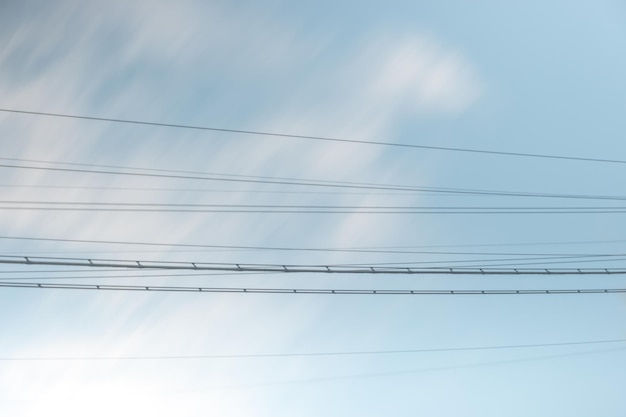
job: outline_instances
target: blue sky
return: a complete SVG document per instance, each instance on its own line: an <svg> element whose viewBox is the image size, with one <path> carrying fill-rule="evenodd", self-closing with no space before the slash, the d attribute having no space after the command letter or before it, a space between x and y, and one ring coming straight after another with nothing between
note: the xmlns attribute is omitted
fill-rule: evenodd
<svg viewBox="0 0 626 417"><path fill-rule="evenodd" d="M432 146L624 160L626 80L626 6L621 2L388 2L258 2L142 1L80 2L4 1L0 6L0 108ZM347 296L94 292L3 288L0 292L0 414L15 416L181 415L186 416L417 416L624 416L624 343L515 349L346 356L156 360L17 361L8 358L175 356L395 350L597 341L626 338L626 299L620 294L484 296ZM498 263L524 267L521 259L556 254L624 254L624 214L479 215L379 214L162 213L8 210L5 202L0 213L0 255L239 263L339 264L414 263L421 265L486 265ZM0 112L0 153L1 163L34 167L68 168L72 164L99 165L212 173L223 178L264 177L519 192L622 196L623 164L503 156L246 135L97 122ZM621 206L619 201L452 195L121 176L0 167L2 201L33 201L220 204L392 206ZM66 268L2 265L2 280L127 284L305 288L451 289L624 288L622 276L546 277L252 275L143 277L144 271L63 272ZM408 251L453 252L449 254L218 250L5 239L9 237L297 248L404 248ZM547 267L623 267L619 259L605 262L536 265Z"/></svg>

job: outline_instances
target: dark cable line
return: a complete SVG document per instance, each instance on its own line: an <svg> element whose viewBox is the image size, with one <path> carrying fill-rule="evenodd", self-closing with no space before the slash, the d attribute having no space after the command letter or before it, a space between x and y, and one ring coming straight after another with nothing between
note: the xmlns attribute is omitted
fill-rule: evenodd
<svg viewBox="0 0 626 417"><path fill-rule="evenodd" d="M309 194L340 195L369 195L392 196L403 196L414 195L416 192L389 192L385 193L359 192L306 191L268 190L229 189L231 190L221 189L171 188L133 187L95 186L48 185L14 184L0 184L0 187L15 188L32 188L57 189L103 190L126 191L173 192L195 192L218 193L235 193L268 194L294 194L305 195ZM626 200L626 197L616 197L615 200ZM444 194L444 196L454 196L448 195Z"/></svg>
<svg viewBox="0 0 626 417"><path fill-rule="evenodd" d="M179 278L183 277L188 278L197 278L221 276L244 275L261 275L274 274L271 272L220 272L214 273L198 272L196 273L189 273L183 274L179 273L161 274L148 274L126 275L100 275L61 277L43 277L39 276L35 277L17 277L6 278L0 277L0 281L5 281L9 280L14 281L45 280L49 280L68 279L72 280L105 279L116 279L139 278ZM29 272L32 274L36 272L30 271L20 271L23 272ZM40 270L35 273L41 273Z"/></svg>
<svg viewBox="0 0 626 417"><path fill-rule="evenodd" d="M170 243L138 242L76 239L50 238L20 237L16 236L4 236L0 235L0 239L38 241L82 243L104 244L127 245L154 246L179 247L212 248L242 249L249 250L309 250L332 251L344 251L353 250L357 251L374 250L392 250L403 249L436 248L471 247L535 246L552 245L564 245L622 243L626 242L626 240L615 240L575 241L511 243L479 244L430 245L402 246L366 247L330 248L304 248L282 247L252 246L216 245L192 244ZM463 254L458 252L453 252L450 254ZM421 252L408 252L411 253L423 253ZM566 254L569 255L578 255L576 254Z"/></svg>
<svg viewBox="0 0 626 417"><path fill-rule="evenodd" d="M5 164L0 164L4 168L42 170L61 172L68 172L110 175L133 176L190 180L224 181L229 182L300 186L317 187L327 187L347 189L381 190L390 191L417 192L426 192L463 195L504 196L513 197L546 198L581 199L604 200L626 200L625 196L614 196L563 194L516 192L483 190L425 187L368 183L345 182L321 180L303 180L287 178L252 176L240 176L229 174L196 173L198 175L182 175L116 171L70 168L41 167ZM159 170L143 168L123 168L138 170L173 172L196 172L188 171ZM215 175L227 175L233 177L244 177L242 178L227 178L217 177ZM83 166L89 164L74 164ZM73 165L72 163L61 163Z"/></svg>
<svg viewBox="0 0 626 417"><path fill-rule="evenodd" d="M159 261L98 259L46 257L12 256L0 256L0 264L16 264L36 266L69 266L107 268L182 270L207 271L260 272L289 273L354 274L418 275L531 275L617 275L626 274L626 269L610 268L580 268L558 269L537 268L533 269L519 268L500 269L496 268L458 267L419 267L401 266L387 267L365 266L350 266L286 264L257 264L223 263Z"/></svg>
<svg viewBox="0 0 626 417"><path fill-rule="evenodd" d="M135 207L129 208L107 207L52 207L30 206L3 206L0 210L19 211L51 211L127 213L193 213L254 214L345 214L412 215L418 214L429 215L520 215L577 214L626 214L626 209L580 209L532 210L523 210L519 209L509 210L494 209L490 210L459 210L455 209L447 210L420 209L408 210L358 209L284 209L280 208L270 209L222 209L218 208L196 209L170 208L151 208Z"/></svg>
<svg viewBox="0 0 626 417"><path fill-rule="evenodd" d="M622 160L555 155L500 151L467 148L447 147L437 146L362 140L306 135L300 135L283 133L223 128L164 123L123 119L52 113L10 109L0 109L2 112L23 114L52 117L108 122L161 127L196 130L240 134L308 140L370 145L433 150L483 154L505 156L535 158L589 162L611 163L618 164L626 164L626 161Z"/></svg>
<svg viewBox="0 0 626 417"><path fill-rule="evenodd" d="M314 209L347 210L351 209L358 210L362 209L367 210L484 210L622 210L626 210L626 206L416 206L412 205L392 206L362 205L310 205L254 204L209 204L187 203L156 203L130 202L57 201L8 200L0 200L0 204L17 204L63 206L92 206L115 207L165 207L188 208L251 208L255 209L259 208L276 209Z"/></svg>
<svg viewBox="0 0 626 417"><path fill-rule="evenodd" d="M529 262L509 263L505 263L489 264L488 267L499 267L506 266L515 267L533 265L547 265L562 264L583 263L606 262L620 262L626 260L626 258L618 257L617 258L607 259L608 258L600 259L587 259L565 260L560 260L562 261L555 260L544 262ZM482 267L482 265L463 265L463 267ZM494 262L498 262L498 260L494 260Z"/></svg>
<svg viewBox="0 0 626 417"><path fill-rule="evenodd" d="M345 263L328 265L334 267L352 267L375 266L409 266L418 265L427 268L431 265L446 265L463 263L459 267L486 268L501 266L510 266L512 267L526 265L540 265L570 263L607 262L626 261L626 255L579 255L570 256L564 255L562 256L550 256L516 258L476 259L454 260L428 261L390 262L358 263ZM528 260L541 261L543 262L519 262ZM590 260L584 259L591 257L596 258L601 257L601 259L594 259ZM555 261L555 260L569 259L566 261ZM506 261L508 263L498 263ZM512 264L511 261L517 261Z"/></svg>
<svg viewBox="0 0 626 417"><path fill-rule="evenodd" d="M470 351L498 350L525 349L603 344L625 343L626 339L614 339L610 340L603 340L547 343L506 345L436 348L359 351L312 352L294 353L239 354L192 355L120 356L51 357L32 356L28 357L10 357L4 356L0 357L0 361L80 361L131 360L210 359L266 358L287 357L313 357L338 356L383 355L425 353L455 352Z"/></svg>
<svg viewBox="0 0 626 417"><path fill-rule="evenodd" d="M179 286L121 285L89 284L57 283L7 282L0 281L0 287L9 288L38 289L87 290L120 291L176 292L211 293L267 294L299 294L322 295L550 295L593 294L626 293L626 288L543 289L509 289L451 290L441 289L437 290L379 289L329 289L295 288L245 288L223 287Z"/></svg>
<svg viewBox="0 0 626 417"><path fill-rule="evenodd" d="M601 257L626 256L626 254L619 253L613 254L563 253L522 253L500 252L468 252L446 251L419 251L397 250L381 248L379 249L374 248L370 249L366 248L336 248L276 246L253 246L231 245L186 244L180 243L144 242L115 241L107 240L67 239L69 238L45 238L29 237L7 236L0 235L0 240L40 241L47 242L83 243L94 244L120 245L139 246L166 247L176 247L218 249L252 250L269 251L336 252L362 253L407 254L447 255L516 256L583 257Z"/></svg>

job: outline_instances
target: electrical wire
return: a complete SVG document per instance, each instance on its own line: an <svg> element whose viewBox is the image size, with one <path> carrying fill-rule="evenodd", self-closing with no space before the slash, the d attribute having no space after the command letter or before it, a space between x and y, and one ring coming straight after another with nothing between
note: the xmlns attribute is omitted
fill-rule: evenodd
<svg viewBox="0 0 626 417"><path fill-rule="evenodd" d="M0 204L25 204L37 206L45 205L58 206L92 206L115 207L159 207L192 208L218 208L237 209L242 208L246 209L250 208L254 209L258 208L281 209L299 209L360 210L443 210L447 211L466 210L552 210L558 211L567 210L618 210L622 211L626 210L626 206L411 206L405 205L399 206L355 205L281 205L273 204L269 205L253 204L211 204L189 203L160 203L126 202L58 201L7 200L0 200Z"/></svg>
<svg viewBox="0 0 626 417"><path fill-rule="evenodd" d="M118 213L190 213L201 214L211 213L234 214L315 214L390 215L517 215L556 215L569 214L573 215L592 214L626 214L626 209L574 209L536 210L532 209L526 210L518 209L506 210L500 209L486 210L482 209L472 210L464 210L452 209L446 210L436 209L420 209L408 210L394 209L390 210L378 209L305 209L285 209L280 207L272 209L238 208L229 209L225 208L192 209L176 208L163 208L127 207L123 208L113 207L53 207L31 206L3 206L0 210L13 211L42 211L65 212L95 212Z"/></svg>
<svg viewBox="0 0 626 417"><path fill-rule="evenodd" d="M444 289L431 290L415 289L333 289L293 288L246 288L224 287L180 286L122 285L88 284L58 283L4 282L0 282L0 288L43 289L78 290L127 291L212 293L266 294L298 294L321 295L548 295L593 294L626 293L626 288L594 288L572 289L495 289L465 290L454 289L450 290Z"/></svg>
<svg viewBox="0 0 626 417"><path fill-rule="evenodd" d="M301 265L275 264L254 264L156 261L136 260L125 260L46 257L11 256L0 256L0 264L13 264L32 265L92 267L97 268L156 269L173 270L216 271L292 273L350 274L431 275L619 275L626 274L626 269L616 268L582 268L556 269L538 268L532 269L516 268L500 269L496 268L458 267L437 267L419 268L407 266L382 267L370 266Z"/></svg>
<svg viewBox="0 0 626 417"><path fill-rule="evenodd" d="M400 246L368 247L329 248L309 247L302 248L266 246L209 245L205 244L186 244L178 243L122 241L57 238L49 238L0 235L0 240L14 240L56 242L81 243L116 245L150 246L169 247L178 247L220 249L255 250L288 251L305 251L342 252L347 251L366 252L375 251L385 253L420 253L435 254L504 255L508 256L513 255L527 256L532 255L557 255L555 254L504 253L480 252L444 252L404 251L405 249L432 248L477 247L530 246L555 245L569 245L619 243L626 242L626 240L569 241L547 242L513 243L478 244L434 245ZM576 257L582 254L557 254Z"/></svg>
<svg viewBox="0 0 626 417"><path fill-rule="evenodd" d="M39 356L19 357L0 356L0 361L97 361L120 360L157 360L200 359L229 359L252 358L303 357L322 357L345 356L379 355L454 352L495 350L530 349L552 347L574 346L604 344L626 343L626 339L613 339L611 340L603 340L525 344L482 346L431 348L386 350L355 351L314 352L292 353L234 354L192 355L120 356L91 356L79 357L75 356L57 357L43 357Z"/></svg>
<svg viewBox="0 0 626 417"><path fill-rule="evenodd" d="M288 178L284 177L251 176L247 175L223 174L192 171L169 170L144 168L124 167L113 165L102 165L47 161L38 161L42 163L57 164L75 166L103 167L148 172L132 172L71 168L44 167L4 164L0 164L4 168L40 170L65 172L112 175L193 180L221 181L241 183L255 183L260 184L317 187L325 187L349 189L408 192L420 192L441 193L445 195L501 196L512 197L543 198L572 199L599 200L612 200L621 201L626 200L626 196L617 196L569 194L539 193L508 191L431 187L352 182ZM0 160L22 160L15 158L0 158Z"/></svg>
<svg viewBox="0 0 626 417"><path fill-rule="evenodd" d="M274 274L271 272L220 272L216 273L198 272L196 273L189 273L183 274L179 273L161 274L147 274L125 275L115 274L117 275L100 275L80 276L44 277L40 276L34 277L16 277L6 278L0 277L0 281L21 281L44 280L54 280L63 279L78 280L101 279L117 279L140 278L178 278L185 277L200 278L220 276L261 275ZM23 272L29 272L32 274L36 272L30 271L20 271ZM42 271L37 271L38 275ZM57 270L52 272L59 273Z"/></svg>
<svg viewBox="0 0 626 417"><path fill-rule="evenodd" d="M211 127L207 126L198 126L182 124L175 124L133 120L128 119L108 118L78 115L0 108L1 112L53 117L95 121L149 126L217 132L285 138L290 139L308 140L370 145L432 150L503 156L547 159L618 164L626 164L625 160L568 156L517 152L499 151L480 149L449 147L400 143L362 140L306 135L300 135L284 133Z"/></svg>

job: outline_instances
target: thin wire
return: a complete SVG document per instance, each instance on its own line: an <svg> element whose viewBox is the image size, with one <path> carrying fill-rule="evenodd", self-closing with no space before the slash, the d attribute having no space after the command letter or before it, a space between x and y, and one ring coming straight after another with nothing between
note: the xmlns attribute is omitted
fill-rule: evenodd
<svg viewBox="0 0 626 417"><path fill-rule="evenodd" d="M416 369L407 369L396 371L385 371L381 372L330 376L295 380L268 382L253 383L224 386L210 387L209 390L225 390L232 389L261 388L275 386L326 382L372 378L389 377L439 371L444 371L475 368L486 366L492 366L514 364L542 360L567 358L593 354L623 351L626 348L621 348L606 349L564 354L548 355L536 357L483 362L473 363L465 365L458 365L444 366ZM193 390L196 392L201 390Z"/></svg>
<svg viewBox="0 0 626 417"><path fill-rule="evenodd" d="M400 206L352 205L281 205L273 204L269 205L253 204L209 204L187 203L162 203L124 202L63 201L44 201L22 200L0 200L0 204L19 204L42 205L93 206L116 207L170 207L213 208L259 208L292 209L316 209L345 210L352 209L359 210L363 209L372 210L622 210L626 210L626 206L567 206L563 207L559 206L410 206L404 205Z"/></svg>
<svg viewBox="0 0 626 417"><path fill-rule="evenodd" d="M433 150L495 155L504 156L550 159L621 164L626 164L625 160L619 160L599 158L592 158L556 155L513 152L485 150L481 149L461 148L386 142L360 140L318 136L292 134L251 130L247 130L176 124L154 122L125 119L109 118L31 111L11 109L0 109L2 112L75 119L140 125L184 129L229 133L297 139L359 144Z"/></svg>
<svg viewBox="0 0 626 417"><path fill-rule="evenodd" d="M626 240L575 241L516 243L478 244L458 245L434 245L367 247L331 248L305 248L283 247L253 246L217 245L193 244L170 243L138 242L99 240L71 239L55 238L44 238L9 236L0 235L0 239L13 240L40 241L103 244L147 246L184 247L216 249L229 249L246 250L309 251L382 251L384 254L388 250L395 254L398 249L432 248L475 247L530 246L553 245L605 244L606 243L621 243L626 242ZM408 251L407 253L450 254L478 254L482 255L494 253L487 253L438 252ZM498 255L520 255L524 256L531 255L550 255L544 253L540 254L516 253L495 253ZM577 256L581 254L558 254ZM405 253L402 250L396 253Z"/></svg>
<svg viewBox="0 0 626 417"><path fill-rule="evenodd" d="M86 284L60 283L0 282L0 287L10 288L37 289L84 290L162 292L224 293L255 294L298 294L321 295L548 295L593 294L626 293L626 288L596 289L520 289L512 290L508 289L454 290L427 290L349 289L263 288L206 287L176 286L157 286Z"/></svg>
<svg viewBox="0 0 626 417"><path fill-rule="evenodd" d="M524 265L542 265L568 263L609 262L613 262L626 260L626 255L612 257L608 259L602 255L602 259L598 259L588 260L583 258L596 257L593 255L569 256L566 255L562 256L555 256L516 258L477 259L455 260L429 261L389 262L363 263L350 263L332 264L331 267L386 266L402 266L406 267L414 265L420 265L424 267L430 267L427 265L456 264L462 263L470 265L462 265L463 268L471 267L472 268L486 268L504 266L518 267ZM519 261L539 260L543 262L521 262ZM554 261L554 260L568 259L568 261ZM507 263L492 263L495 262L503 262L508 261ZM478 263L480 262L487 262L490 264ZM513 264L509 261L517 261Z"/></svg>
<svg viewBox="0 0 626 417"><path fill-rule="evenodd" d="M613 196L565 194L538 193L486 190L449 188L424 187L368 183L348 182L309 179L303 180L291 178L237 175L231 174L221 174L191 171L165 170L88 164L46 161L39 161L54 164L85 166L110 167L125 169L159 172L195 174L187 175L160 174L140 172L122 172L118 171L69 168L41 167L5 164L0 165L5 168L41 170L64 172L72 172L111 175L134 176L194 180L223 181L229 182L300 186L319 187L329 187L347 189L381 190L388 191L421 192L442 193L456 195L503 196L514 197L545 198L581 199L602 200L616 200L621 201L626 200L626 196ZM18 160L15 158L0 158L0 160ZM225 176L237 178L223 178L214 176Z"/></svg>
<svg viewBox="0 0 626 417"><path fill-rule="evenodd" d="M271 272L233 272L213 273L199 272L197 273L189 273L183 274L179 273L161 274L147 274L125 275L101 275L61 277L43 277L39 276L35 277L17 277L6 278L0 277L0 281L19 281L46 280L71 279L69 280L110 279L145 278L168 278L191 277L195 277L199 278L221 276L244 275L261 275L274 274ZM41 273L41 271L31 272L33 271L22 271L20 272Z"/></svg>
<svg viewBox="0 0 626 417"><path fill-rule="evenodd" d="M131 191L168 192L194 192L217 193L249 193L253 194L257 193L262 194L293 194L304 195L308 194L341 195L371 195L394 196L403 196L414 195L416 192L389 192L385 193L359 192L306 191L267 190L251 190L243 189L237 190L215 189L175 188L133 187L93 186L50 185L11 184L0 184L0 187L13 188L63 189L100 190ZM615 200L626 200L626 197L622 197L616 196Z"/></svg>
<svg viewBox="0 0 626 417"><path fill-rule="evenodd" d="M200 175L181 175L118 171L69 168L42 167L6 164L0 164L0 167L6 168L40 170L60 172L85 173L94 174L130 176L192 180L223 181L229 182L300 186L317 187L328 187L346 189L357 189L414 192L429 192L451 194L522 197L551 198L615 200L624 200L626 197L620 196L607 196L564 194L534 193L466 189L420 187L412 186L330 181L312 180L285 179L270 177L244 176L247 178L229 178L215 177L215 175L224 175L235 176L230 174L197 173ZM143 168L123 168L128 169L154 171L177 172L181 171L147 169ZM86 164L74 164L82 166Z"/></svg>
<svg viewBox="0 0 626 417"><path fill-rule="evenodd" d="M626 339L614 339L610 340L605 340L528 344L484 346L441 348L409 349L365 351L310 352L298 353L241 354L192 355L169 355L147 356L101 356L79 357L10 357L6 356L0 357L0 361L93 361L116 360L160 360L183 359L228 359L253 358L298 357L317 357L340 356L380 355L424 353L455 352L466 351L501 350L520 349L588 345L622 343L626 342Z"/></svg>
<svg viewBox="0 0 626 417"><path fill-rule="evenodd" d="M622 256L626 256L626 254L621 253L615 254L548 253L519 253L497 252L468 252L446 251L420 251L398 250L380 248L378 249L374 248L370 249L366 248L336 248L261 246L221 245L193 244L150 242L140 242L97 240L59 238L41 238L29 237L7 236L0 235L0 240L12 240L78 243L141 246L202 248L211 249L259 250L262 251L295 251L328 252L382 253L403 254L470 255L515 256L540 256L579 257L596 256L601 257Z"/></svg>
<svg viewBox="0 0 626 417"><path fill-rule="evenodd" d="M448 210L430 210L426 209L404 210L362 209L255 209L193 209L171 208L145 208L141 207L125 208L97 207L51 207L29 206L0 206L0 210L17 211L48 211L95 212L126 213L195 213L199 214L206 213L245 214L360 214L398 215L400 214L409 215L421 214L436 215L530 215L565 214L626 214L626 209L609 209L535 210L458 210L454 209Z"/></svg>

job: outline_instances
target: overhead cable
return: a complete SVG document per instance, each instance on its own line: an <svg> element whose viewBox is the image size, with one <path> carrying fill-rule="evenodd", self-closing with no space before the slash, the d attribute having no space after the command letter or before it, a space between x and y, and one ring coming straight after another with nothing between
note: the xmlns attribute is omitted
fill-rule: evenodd
<svg viewBox="0 0 626 417"><path fill-rule="evenodd" d="M447 244L403 246L347 247L334 247L330 248L310 247L301 248L287 247L220 245L193 244L158 242L119 241L105 240L70 239L66 238L50 238L0 235L0 239L34 241L66 242L75 243L151 246L180 247L205 248L234 249L272 250L321 251L361 251L378 250L382 251L391 250L405 250L423 248L481 247L527 246L562 245L579 245L621 243L626 242L624 239L614 240L572 241L540 242L512 243L470 244ZM467 254L478 254L483 255L487 254L510 255L536 255L525 253L478 253L475 252ZM461 252L440 252L447 254L465 254ZM441 253L439 252L411 252L408 253ZM579 255L581 254L558 254L561 255ZM539 255L546 255L544 252Z"/></svg>
<svg viewBox="0 0 626 417"><path fill-rule="evenodd" d="M427 145L362 140L306 135L301 135L284 133L237 129L223 128L182 124L175 124L125 119L97 117L56 113L9 109L0 109L1 112L53 117L129 124L195 130L240 134L296 139L358 144L432 150L494 155L503 156L536 158L590 162L621 164L626 164L626 160L607 159L543 154L487 150L483 149L462 148Z"/></svg>
<svg viewBox="0 0 626 417"><path fill-rule="evenodd" d="M218 293L263 294L299 294L322 295L535 295L554 294L552 295L626 293L626 288L601 288L565 289L449 289L428 290L418 289L339 289L289 288L245 288L223 287L179 286L122 285L56 283L8 282L0 282L0 288L49 289L76 290L130 291L169 292Z"/></svg>
<svg viewBox="0 0 626 417"><path fill-rule="evenodd" d="M507 268L449 267L431 267L425 268L405 266L384 267L370 266L310 265L264 264L215 263L197 262L169 262L163 261L98 259L47 257L13 256L0 255L0 264L10 264L60 266L69 266L107 268L180 270L209 271L260 272L287 273L356 274L419 275L433 274L438 275L619 275L626 274L626 269L618 268L564 268L558 269L536 268Z"/></svg>
<svg viewBox="0 0 626 417"><path fill-rule="evenodd" d="M261 176L243 175L190 171L155 169L147 168L125 167L114 165L104 165L48 161L36 161L42 163L90 167L92 169L47 167L6 164L0 164L0 167L18 169L23 169L110 175L131 176L193 180L220 181L242 183L257 183L269 185L282 185L316 187L327 187L345 189L370 190L405 192L435 193L446 195L496 196L511 197L571 199L598 200L610 200L621 201L626 200L626 196L545 193L474 189L433 187L338 181ZM100 167L149 172L131 172L104 170L96 170L92 167ZM33 161L14 158L0 158L0 160ZM290 191L280 190L284 193Z"/></svg>
<svg viewBox="0 0 626 417"><path fill-rule="evenodd" d="M50 201L0 201L0 210L59 211L112 212L219 213L243 214L249 213L286 214L427 214L434 215L475 214L480 215L493 214L626 214L626 207L618 206L593 206L553 207L501 206L370 206L332 205L270 205L248 204L201 204L169 203L127 203L105 202L72 202Z"/></svg>
<svg viewBox="0 0 626 417"><path fill-rule="evenodd" d="M427 187L420 186L396 185L315 180L286 179L270 177L242 176L247 178L235 178L230 174L226 178L221 176L228 174L198 173L194 175L147 173L143 172L131 172L74 168L44 167L8 164L0 164L0 168L24 169L75 173L160 178L184 180L220 181L242 183L254 183L270 185L282 185L316 187L326 187L346 189L394 191L403 192L429 192L456 195L472 195L495 196L540 198L586 199L599 200L626 200L625 196L614 196L567 194L536 193L526 192L467 189ZM159 170L141 168L141 170L155 171ZM88 164L76 164L80 166ZM136 170L137 168L125 168Z"/></svg>
<svg viewBox="0 0 626 417"><path fill-rule="evenodd" d="M526 349L603 344L625 343L626 339L614 339L610 340L602 340L548 343L503 345L458 347L384 350L356 351L312 352L290 353L228 354L194 355L155 355L149 356L145 355L121 356L78 356L48 357L36 356L22 357L0 356L0 361L94 361L117 360L153 360L224 359L257 358L298 357L356 356L367 355L384 355L452 352L498 350Z"/></svg>
<svg viewBox="0 0 626 417"><path fill-rule="evenodd" d="M411 247L402 248L388 247L371 248L363 247L344 248L340 247L301 247L279 246L241 245L220 245L148 242L76 239L11 236L0 235L0 240L14 240L23 241L80 243L132 246L199 248L265 251L310 252L331 252L397 254L455 255L474 256L540 256L541 258L518 259L522 260L598 257L602 258L625 257L626 253L615 253L611 254L603 253L598 254L580 253L531 253L509 252L473 252L409 250ZM495 245L469 245L470 247L477 246L497 246ZM102 251L83 251L87 253L100 252ZM499 261L508 259L495 259L492 261ZM455 247L464 245L451 245ZM438 248L447 246L434 246ZM504 244L499 246L508 246ZM422 247L430 247L425 245Z"/></svg>

